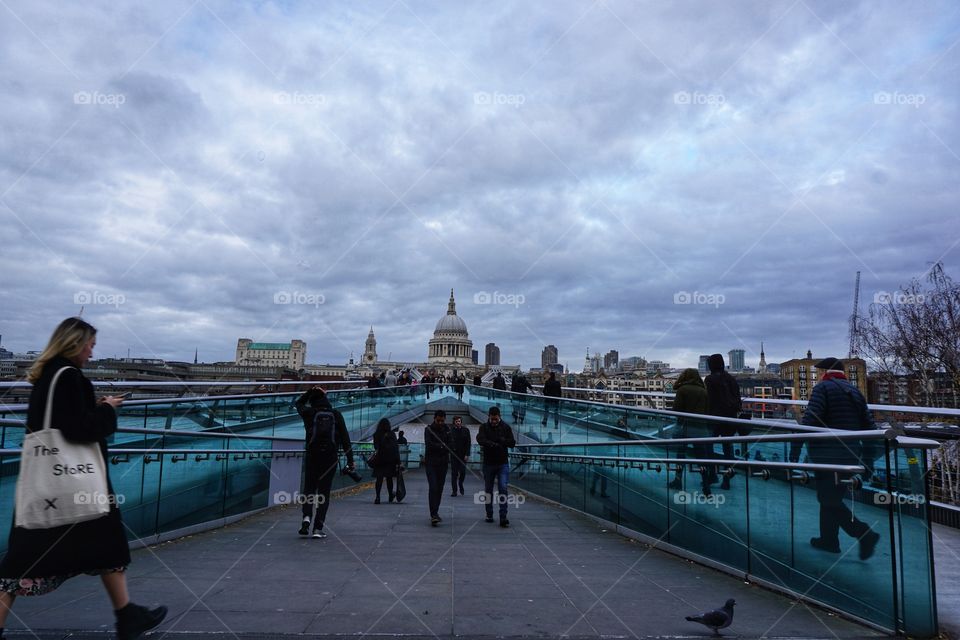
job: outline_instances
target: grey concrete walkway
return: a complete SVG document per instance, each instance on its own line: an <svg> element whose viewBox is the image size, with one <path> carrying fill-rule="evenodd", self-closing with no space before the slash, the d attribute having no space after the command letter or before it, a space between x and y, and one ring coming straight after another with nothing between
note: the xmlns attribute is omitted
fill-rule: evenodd
<svg viewBox="0 0 960 640"><path fill-rule="evenodd" d="M960 638L960 531L940 525L933 525L933 544L935 555L935 562L938 614L941 632L950 638L955 639Z"/></svg>
<svg viewBox="0 0 960 640"><path fill-rule="evenodd" d="M297 537L299 514L292 508L277 508L228 527L135 552L129 575L134 601L167 603L171 613L160 630L180 637L212 633L243 637L306 634L330 637L367 634L418 637L709 637L710 631L683 618L720 605L729 596L737 600L735 620L726 635L753 638L882 638L871 630L606 531L584 516L531 500L511 508L509 530L482 521L482 509L470 495L480 487L476 479L468 478L467 496L451 498L445 490L440 527L429 527L426 505L426 481L416 472L408 478L409 496L403 505L374 503L371 489L333 501L325 541ZM77 577L49 596L17 599L7 634L26 639L29 629L41 638L64 637L73 629L76 637L101 636L112 629L112 614L105 594L95 578Z"/></svg>

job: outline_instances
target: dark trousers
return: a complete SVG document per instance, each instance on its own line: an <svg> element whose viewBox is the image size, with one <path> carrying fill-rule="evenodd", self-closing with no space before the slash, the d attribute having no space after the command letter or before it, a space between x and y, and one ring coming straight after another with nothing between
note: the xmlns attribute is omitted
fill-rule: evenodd
<svg viewBox="0 0 960 640"><path fill-rule="evenodd" d="M506 519L508 506L507 502L508 496L509 464L484 464L483 469L485 500L485 512L488 517L492 517L493 511L493 485L496 480L498 494L497 501L499 505L499 515L501 520Z"/></svg>
<svg viewBox="0 0 960 640"><path fill-rule="evenodd" d="M870 531L869 525L856 519L843 500L847 491L847 486L834 484L834 473L816 473L815 478L817 497L820 507L820 538L822 542L829 544L839 544L839 530L841 529L850 536L858 539Z"/></svg>
<svg viewBox="0 0 960 640"><path fill-rule="evenodd" d="M452 454L450 458L451 480L451 492L455 493L459 490L461 494L465 491L463 485L465 479L466 471L466 465L462 458Z"/></svg>
<svg viewBox="0 0 960 640"><path fill-rule="evenodd" d="M429 507L431 517L439 514L439 508L441 503L447 470L448 461L443 460L442 464L433 461L427 460L424 466L429 489Z"/></svg>
<svg viewBox="0 0 960 640"><path fill-rule="evenodd" d="M392 476L386 476L378 475L376 479L376 487L375 485L376 496L379 500L381 493L384 478L386 481L388 496L391 500L394 496L394 484Z"/></svg>
<svg viewBox="0 0 960 640"><path fill-rule="evenodd" d="M545 426L547 423L549 416L552 412L554 420L554 427L558 426L559 422L559 411L560 405L559 401L553 400L546 400L545 403L543 416L541 424Z"/></svg>
<svg viewBox="0 0 960 640"><path fill-rule="evenodd" d="M306 453L303 464L304 470L302 498L302 514L306 517L311 517L314 529L322 529L325 521L330 499L330 494L333 480L338 469L338 459L336 453L325 455L321 455Z"/></svg>

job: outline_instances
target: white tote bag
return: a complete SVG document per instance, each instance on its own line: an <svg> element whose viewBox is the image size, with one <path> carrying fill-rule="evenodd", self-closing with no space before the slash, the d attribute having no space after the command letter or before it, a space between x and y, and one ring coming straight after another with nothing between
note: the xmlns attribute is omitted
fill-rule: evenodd
<svg viewBox="0 0 960 640"><path fill-rule="evenodd" d="M68 441L60 430L51 426L53 398L56 384L61 374L70 367L62 367L55 375L50 385L46 402L42 429L25 435L15 497L15 526L30 529L43 529L77 523L102 517L109 512L111 499L108 493L107 470L98 443L77 443Z"/></svg>

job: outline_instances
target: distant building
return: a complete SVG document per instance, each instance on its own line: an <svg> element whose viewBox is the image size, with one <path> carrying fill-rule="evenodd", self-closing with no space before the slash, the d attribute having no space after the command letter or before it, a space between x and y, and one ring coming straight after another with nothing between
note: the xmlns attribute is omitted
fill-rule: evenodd
<svg viewBox="0 0 960 640"><path fill-rule="evenodd" d="M434 333L434 337L430 340L428 348L429 352L428 360L430 367L449 373L472 366L472 345L465 322L457 315L453 289L451 289L447 313L437 322Z"/></svg>
<svg viewBox="0 0 960 640"><path fill-rule="evenodd" d="M766 373L776 375L780 375L780 363L770 363L766 365Z"/></svg>
<svg viewBox="0 0 960 640"><path fill-rule="evenodd" d="M646 366L646 371L648 375L652 375L658 372L667 372L671 368L669 363L657 360L653 360L648 362Z"/></svg>
<svg viewBox="0 0 960 640"><path fill-rule="evenodd" d="M365 349L362 364L368 366L372 366L377 363L376 340L374 332L372 325L365 343Z"/></svg>
<svg viewBox="0 0 960 640"><path fill-rule="evenodd" d="M728 367L731 372L739 372L743 371L745 364L745 349L733 349L728 352Z"/></svg>
<svg viewBox="0 0 960 640"><path fill-rule="evenodd" d="M798 400L808 400L813 387L819 382L823 372L816 369L814 365L824 358L814 358L808 349L806 358L789 360L780 364L780 376L784 383L785 387L789 389L793 399ZM868 392L867 386L866 363L861 357L852 359L842 359L846 376L849 382L857 387L866 397Z"/></svg>
<svg viewBox="0 0 960 640"><path fill-rule="evenodd" d="M700 355L698 365L698 371L701 376L705 376L710 373L708 361L710 355Z"/></svg>
<svg viewBox="0 0 960 640"><path fill-rule="evenodd" d="M617 369L619 362L619 354L617 350L610 350L604 357L604 370L609 372Z"/></svg>
<svg viewBox="0 0 960 640"><path fill-rule="evenodd" d="M479 364L479 354L477 350L471 350L472 355L471 356L472 362L475 366Z"/></svg>
<svg viewBox="0 0 960 640"><path fill-rule="evenodd" d="M645 359L641 357L633 356L620 360L619 365L619 369L623 372L627 373L639 370L645 373L647 363Z"/></svg>
<svg viewBox="0 0 960 640"><path fill-rule="evenodd" d="M277 343L255 342L249 339L243 338L238 340L235 363L239 365L266 367L281 367L297 370L304 368L306 350L306 343L296 339L288 343Z"/></svg>
<svg viewBox="0 0 960 640"><path fill-rule="evenodd" d="M541 356L541 368L546 371L550 365L554 365L558 363L558 348L554 345L547 345L543 350Z"/></svg>
<svg viewBox="0 0 960 640"><path fill-rule="evenodd" d="M494 343L488 343L485 347L485 366L500 366L500 348Z"/></svg>

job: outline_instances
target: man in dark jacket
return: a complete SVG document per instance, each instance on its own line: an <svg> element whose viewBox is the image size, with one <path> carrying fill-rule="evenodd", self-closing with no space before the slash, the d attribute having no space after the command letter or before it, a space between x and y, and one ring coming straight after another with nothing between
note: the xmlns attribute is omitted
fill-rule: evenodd
<svg viewBox="0 0 960 640"><path fill-rule="evenodd" d="M739 386L734 377L725 370L725 364L722 355L718 353L709 356L708 363L711 373L704 379L704 383L708 398L708 414L714 416L732 418L737 418L742 406ZM713 436L732 436L736 434L736 424L714 423L713 428ZM724 457L729 460L734 458L733 445L727 442L722 445ZM719 488L726 490L730 488L730 479L725 475Z"/></svg>
<svg viewBox="0 0 960 640"><path fill-rule="evenodd" d="M513 411L512 409L515 424L523 425L526 412L526 404L527 400L526 395L532 386L522 373L518 372L512 376L511 383L511 392L519 395L512 396Z"/></svg>
<svg viewBox="0 0 960 640"><path fill-rule="evenodd" d="M842 360L830 357L816 363L814 367L825 371L821 381L813 389L802 421L803 425L848 430L872 430L876 428L872 415L863 396L858 389L847 381ZM837 482L836 474L829 472L816 472L815 477L817 496L820 507L820 536L810 539L811 546L832 553L840 553L839 529L859 540L859 558L865 560L872 556L879 537L867 524L857 519L843 501L847 487ZM812 440L807 443L810 458L813 463L824 464L857 465L862 463L859 441L825 440Z"/></svg>
<svg viewBox="0 0 960 640"><path fill-rule="evenodd" d="M433 422L424 429L424 467L429 489L429 507L432 526L437 526L442 520L439 513L445 479L449 462L449 456L451 445L450 427L445 424L445 411L439 410L434 413Z"/></svg>
<svg viewBox="0 0 960 640"><path fill-rule="evenodd" d="M451 479L451 496L456 497L458 489L460 495L464 495L464 482L466 471L466 462L470 453L471 443L471 435L468 428L463 425L461 416L456 416L453 421L453 426L451 430L451 453L450 457Z"/></svg>
<svg viewBox="0 0 960 640"><path fill-rule="evenodd" d="M493 406L488 409L488 421L481 425L476 440L482 448L486 522L493 522L493 485L496 478L498 489L499 518L501 527L508 527L510 522L507 518L508 502L509 463L508 455L509 449L517 446L511 427L501 420L499 407Z"/></svg>
<svg viewBox="0 0 960 640"><path fill-rule="evenodd" d="M349 434L342 414L333 408L324 391L319 387L314 387L305 392L294 404L303 421L305 430L305 453L303 463L303 490L300 496L303 517L299 534L305 536L309 534L312 521L314 538L326 538L323 528L329 504L331 487L338 468L338 450L343 449L347 459L346 471L356 470ZM318 437L317 430L332 416L333 424L332 437Z"/></svg>
<svg viewBox="0 0 960 640"><path fill-rule="evenodd" d="M496 390L505 391L506 389L506 383L503 377L502 372L498 371L495 376L492 382L492 388Z"/></svg>
<svg viewBox="0 0 960 640"><path fill-rule="evenodd" d="M478 373L474 376L473 381L473 385L479 387L483 386L482 385L482 375Z"/></svg>
<svg viewBox="0 0 960 640"><path fill-rule="evenodd" d="M560 383L556 378L555 372L551 371L548 379L543 386L543 394L546 398L542 422L542 426L546 426L549 414L553 412L554 420L554 429L558 428L560 399L562 396L562 388Z"/></svg>

